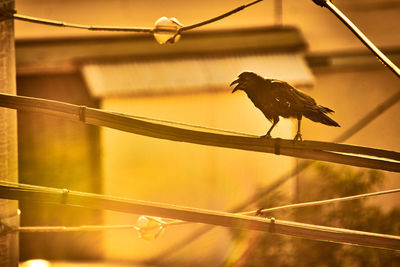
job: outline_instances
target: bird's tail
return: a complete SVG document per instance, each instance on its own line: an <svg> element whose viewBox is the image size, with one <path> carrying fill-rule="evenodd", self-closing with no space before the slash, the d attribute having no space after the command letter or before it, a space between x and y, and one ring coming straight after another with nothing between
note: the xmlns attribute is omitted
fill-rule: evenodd
<svg viewBox="0 0 400 267"><path fill-rule="evenodd" d="M319 106L321 108L316 111L310 111L306 113L302 114L306 117L315 122L319 122L323 124L331 126L340 127L340 125L335 121L326 115L325 113L330 113L335 112L327 107Z"/></svg>

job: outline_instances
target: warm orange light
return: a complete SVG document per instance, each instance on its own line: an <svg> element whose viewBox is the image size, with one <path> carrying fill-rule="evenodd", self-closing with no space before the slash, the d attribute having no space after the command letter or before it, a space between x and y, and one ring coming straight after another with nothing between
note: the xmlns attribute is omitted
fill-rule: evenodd
<svg viewBox="0 0 400 267"><path fill-rule="evenodd" d="M45 260L39 259L34 259L23 262L20 266L21 267L49 267L51 266L50 262Z"/></svg>

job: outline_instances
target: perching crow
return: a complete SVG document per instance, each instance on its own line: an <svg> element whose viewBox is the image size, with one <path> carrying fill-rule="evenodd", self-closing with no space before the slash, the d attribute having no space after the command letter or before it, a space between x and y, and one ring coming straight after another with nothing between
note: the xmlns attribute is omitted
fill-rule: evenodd
<svg viewBox="0 0 400 267"><path fill-rule="evenodd" d="M298 122L298 126L297 133L293 140L302 140L300 129L302 116L304 116L310 120L331 126L341 127L340 125L325 114L334 112L334 111L326 107L317 104L313 98L306 94L296 89L287 83L283 81L275 79L266 79L252 72L246 72L241 73L238 78L231 83L230 86L237 84L232 93L238 90L243 90L248 96L255 106L260 109L268 120L274 122L264 137L271 137L271 132L279 120L279 116L286 118L297 118Z"/></svg>

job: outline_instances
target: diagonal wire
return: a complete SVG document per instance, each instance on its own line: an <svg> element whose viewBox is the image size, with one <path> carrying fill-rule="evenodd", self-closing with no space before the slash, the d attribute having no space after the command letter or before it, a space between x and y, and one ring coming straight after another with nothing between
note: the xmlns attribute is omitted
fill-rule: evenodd
<svg viewBox="0 0 400 267"><path fill-rule="evenodd" d="M351 20L347 18L345 14L344 14L329 0L313 0L313 2L322 7L325 7L333 13L338 19L344 23L346 27L348 27L361 42L376 55L381 62L388 68L400 79L400 69L388 58L359 30L357 26L353 24Z"/></svg>
<svg viewBox="0 0 400 267"><path fill-rule="evenodd" d="M307 207L314 206L329 204L346 201L349 201L364 198L388 194L396 193L400 192L400 191L399 187L398 189L394 189L362 194L349 196L324 200L307 202L301 203L292 204L281 206L263 209L254 211L242 212L238 213L241 214L246 215L259 214L261 215L265 213L279 210L297 208Z"/></svg>

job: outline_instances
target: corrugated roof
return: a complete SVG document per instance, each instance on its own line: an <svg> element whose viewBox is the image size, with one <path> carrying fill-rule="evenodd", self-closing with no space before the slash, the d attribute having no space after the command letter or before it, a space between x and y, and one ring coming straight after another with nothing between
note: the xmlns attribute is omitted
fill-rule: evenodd
<svg viewBox="0 0 400 267"><path fill-rule="evenodd" d="M216 57L202 57L194 58L132 61L127 63L113 63L87 64L82 67L82 72L91 94L100 98L181 93L191 93L205 91L213 91L230 90L229 85L239 73L245 70L253 71L265 77L275 78L287 81L295 85L313 85L313 76L302 55L298 53L286 53L284 54L262 54Z"/></svg>

